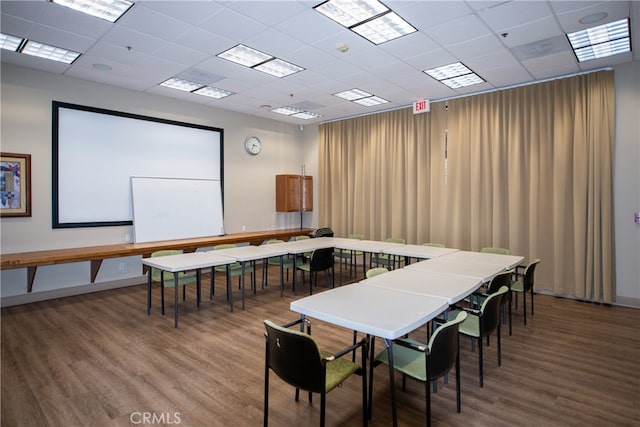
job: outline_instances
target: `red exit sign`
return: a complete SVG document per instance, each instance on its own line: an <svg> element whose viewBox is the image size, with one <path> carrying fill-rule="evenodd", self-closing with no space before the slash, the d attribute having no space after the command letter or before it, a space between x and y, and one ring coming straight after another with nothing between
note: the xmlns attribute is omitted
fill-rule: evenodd
<svg viewBox="0 0 640 427"><path fill-rule="evenodd" d="M413 102L413 113L416 114L430 111L430 105L429 100L422 100L418 101Z"/></svg>

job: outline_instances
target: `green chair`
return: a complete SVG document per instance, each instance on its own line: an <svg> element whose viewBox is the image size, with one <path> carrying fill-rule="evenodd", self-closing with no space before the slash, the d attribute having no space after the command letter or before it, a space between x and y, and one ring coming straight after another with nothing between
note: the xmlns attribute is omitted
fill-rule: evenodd
<svg viewBox="0 0 640 427"><path fill-rule="evenodd" d="M302 254L299 254L298 257L302 259L303 262L308 262L311 256L311 252L306 252ZM306 240L312 238L308 235L298 235L293 238L297 241L302 240Z"/></svg>
<svg viewBox="0 0 640 427"><path fill-rule="evenodd" d="M275 266L282 267L281 274L281 297L283 294L284 286L282 274L285 269L287 282L289 279L289 270L293 268L293 260L286 256L281 257L271 257L263 261L263 282L264 286L268 286L268 266L272 265ZM284 240L275 239L271 239L266 242L266 244L271 244L284 243Z"/></svg>
<svg viewBox="0 0 640 427"><path fill-rule="evenodd" d="M523 294L523 302L524 324L527 325L526 295L528 291L530 293L531 301L531 315L534 316L534 280L535 270L541 259L533 259L524 269L520 266L516 267L516 280L511 285L512 292L515 292L515 308L518 309L518 294Z"/></svg>
<svg viewBox="0 0 640 427"><path fill-rule="evenodd" d="M481 248L480 252L485 253L489 253L503 255L510 255L510 253L509 249L497 247L485 247Z"/></svg>
<svg viewBox="0 0 640 427"><path fill-rule="evenodd" d="M343 263L341 262L348 260L349 262L349 277L352 277L353 267L357 265L357 264L354 260L359 256L363 255L363 252L354 250L343 249L335 251L334 255L339 258L339 262ZM350 239L363 240L364 238L364 234L351 234L347 237Z"/></svg>
<svg viewBox="0 0 640 427"><path fill-rule="evenodd" d="M470 337L478 341L479 357L479 371L480 387L483 387L483 338L489 336L495 331L497 335L497 354L498 366L501 366L500 314L500 310L503 297L510 289L506 286L502 286L496 293L486 296L479 310L465 307L461 309L469 314L459 328L459 333ZM456 317L460 309L452 310L447 313L447 319Z"/></svg>
<svg viewBox="0 0 640 427"><path fill-rule="evenodd" d="M368 270L367 270L366 274L366 278L368 279L384 273L386 273L390 270L384 267L376 267Z"/></svg>
<svg viewBox="0 0 640 427"><path fill-rule="evenodd" d="M164 289L174 287L175 285L175 278L174 274L164 274L164 271L158 269L152 268L152 281L161 284L161 306L162 314L165 315L165 308L164 304L165 300L164 295ZM182 272L178 273L178 286L181 286L183 291L183 302L186 298L186 285L194 283L197 283L196 271L190 271L188 272ZM156 257L183 254L182 250L162 250L151 253L151 257Z"/></svg>
<svg viewBox="0 0 640 427"><path fill-rule="evenodd" d="M471 296L471 300L477 309L487 297L485 296L498 292L504 285L510 290L503 297L501 303L501 312L502 324L506 323L508 317L509 329L509 335L512 335L512 323L511 298L511 286L512 278L514 274L514 270L508 270L494 276L487 285L484 293L477 292Z"/></svg>
<svg viewBox="0 0 640 427"><path fill-rule="evenodd" d="M396 263L399 263L401 258L394 255L390 255L382 253L377 253L372 257L377 266L385 265L389 269L393 269L396 267ZM384 241L392 243L398 243L405 244L406 240L402 238L388 238Z"/></svg>
<svg viewBox="0 0 640 427"><path fill-rule="evenodd" d="M210 292L210 299L212 299L214 294L214 287L213 272L224 272L227 276L227 301L229 298L229 293L232 292L230 281L230 277L238 276L240 287L240 283L242 272L242 264L239 262L236 262L226 265L215 266L212 273L212 276ZM244 270L245 274L249 273L251 277L251 285L255 293L255 277L253 265L245 265ZM237 247L237 244L221 244L214 246L214 250L223 250Z"/></svg>
<svg viewBox="0 0 640 427"><path fill-rule="evenodd" d="M461 324L467 317L467 313L461 310L453 319L442 324L435 329L426 345L413 339L407 338L395 340L392 345L394 369L403 373L403 390L406 390L406 376L425 382L426 406L426 425L431 426L431 398L430 383L446 375L455 365L456 385L456 398L457 412L461 413L460 380L459 335L459 328ZM389 365L388 352L386 348L375 357L374 366L383 363ZM369 381L373 382L373 374Z"/></svg>
<svg viewBox="0 0 640 427"><path fill-rule="evenodd" d="M426 242L428 243L424 243L421 245L426 246L433 247L444 248L445 246L444 244L431 242Z"/></svg>
<svg viewBox="0 0 640 427"><path fill-rule="evenodd" d="M264 420L264 427L268 426L269 379L271 370L281 379L296 388L295 401L299 401L299 390L309 392L309 402L312 403L312 393L319 393L321 397L320 412L320 425L325 426L326 394L337 388L354 374L362 376L362 409L363 427L368 425L367 397L366 388L366 365L367 343L365 339L334 354L320 349L316 341L310 334L310 325L307 324L307 333L288 328L302 323L302 319L284 325L279 326L268 320L264 320L266 341L265 350ZM361 352L361 365L341 357L349 353L356 353L359 348Z"/></svg>

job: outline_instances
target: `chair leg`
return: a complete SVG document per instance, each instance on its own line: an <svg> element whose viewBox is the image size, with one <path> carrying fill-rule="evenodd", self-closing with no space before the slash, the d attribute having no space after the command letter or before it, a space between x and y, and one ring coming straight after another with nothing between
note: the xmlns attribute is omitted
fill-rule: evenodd
<svg viewBox="0 0 640 427"><path fill-rule="evenodd" d="M325 425L325 417L326 397L326 393L322 392L324 393L321 393L321 419L320 423L321 427L324 427Z"/></svg>
<svg viewBox="0 0 640 427"><path fill-rule="evenodd" d="M430 382L428 376L426 382L425 380L426 400L426 423L428 427L432 426L431 425L431 399Z"/></svg>
<svg viewBox="0 0 640 427"><path fill-rule="evenodd" d="M460 413L461 411L461 396L460 373L460 364L459 345L458 341L456 352L456 363L455 367L456 383L456 402L457 412Z"/></svg>
<svg viewBox="0 0 640 427"><path fill-rule="evenodd" d="M530 293L531 292L531 314L533 317L534 313L534 295L533 288L532 286Z"/></svg>
<svg viewBox="0 0 640 427"><path fill-rule="evenodd" d="M268 427L268 406L269 384L269 372L268 359L265 362L265 375L264 394L264 398L263 419L263 423L264 427ZM267 345L267 358L268 356L268 343Z"/></svg>
<svg viewBox="0 0 640 427"><path fill-rule="evenodd" d="M479 370L480 386L482 389L483 385L483 350L482 337L478 338L479 359Z"/></svg>
<svg viewBox="0 0 640 427"><path fill-rule="evenodd" d="M523 299L523 305L524 321L524 325L528 324L527 323L527 319L526 296L526 291L524 291L523 293L522 291Z"/></svg>
<svg viewBox="0 0 640 427"><path fill-rule="evenodd" d="M498 366L501 366L501 329L500 325L498 325L497 332L497 352L498 362Z"/></svg>

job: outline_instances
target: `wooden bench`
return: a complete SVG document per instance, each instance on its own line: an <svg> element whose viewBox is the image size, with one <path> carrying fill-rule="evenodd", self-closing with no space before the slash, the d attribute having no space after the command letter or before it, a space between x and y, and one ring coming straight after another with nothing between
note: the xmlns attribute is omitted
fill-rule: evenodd
<svg viewBox="0 0 640 427"><path fill-rule="evenodd" d="M156 251L167 249L179 249L185 252L193 252L199 248L228 243L249 243L257 246L266 240L273 239L289 240L292 236L313 234L314 229L304 229L300 228L236 233L227 235L143 243L126 243L73 248L57 249L27 252L2 254L0 264L2 270L27 268L27 291L32 292L37 267L46 265L90 261L91 283L94 283L103 260L105 259L141 255L146 258Z"/></svg>

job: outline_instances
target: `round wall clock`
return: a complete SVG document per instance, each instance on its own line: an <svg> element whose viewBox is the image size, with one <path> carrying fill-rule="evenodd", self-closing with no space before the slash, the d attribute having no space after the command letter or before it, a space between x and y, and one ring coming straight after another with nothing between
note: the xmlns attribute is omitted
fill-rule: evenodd
<svg viewBox="0 0 640 427"><path fill-rule="evenodd" d="M255 136L250 136L246 138L244 145L245 149L248 153L252 155L256 155L260 153L262 148L262 144L259 138Z"/></svg>

